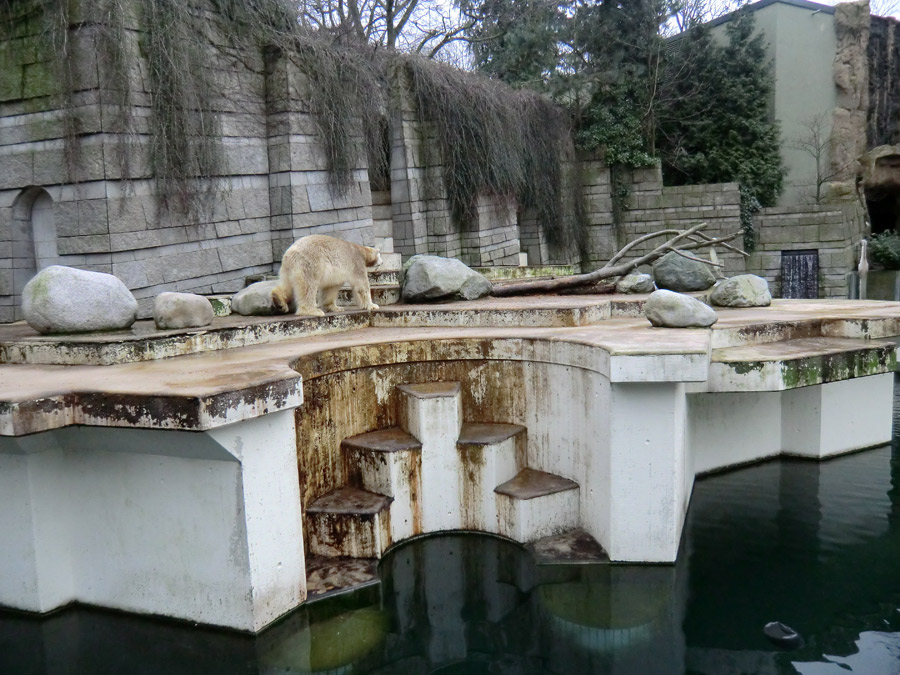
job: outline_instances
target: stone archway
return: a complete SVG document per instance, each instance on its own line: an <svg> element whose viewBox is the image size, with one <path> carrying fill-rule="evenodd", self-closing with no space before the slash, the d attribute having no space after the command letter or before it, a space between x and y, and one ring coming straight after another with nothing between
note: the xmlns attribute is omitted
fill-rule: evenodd
<svg viewBox="0 0 900 675"><path fill-rule="evenodd" d="M17 198L12 206L11 230L12 250L12 285L14 312L14 319L21 319L21 293L28 281L41 269L58 263L57 234L52 198L47 191L39 187L31 187L24 190Z"/></svg>
<svg viewBox="0 0 900 675"><path fill-rule="evenodd" d="M879 146L861 157L863 186L873 234L891 230L900 231L900 146Z"/></svg>

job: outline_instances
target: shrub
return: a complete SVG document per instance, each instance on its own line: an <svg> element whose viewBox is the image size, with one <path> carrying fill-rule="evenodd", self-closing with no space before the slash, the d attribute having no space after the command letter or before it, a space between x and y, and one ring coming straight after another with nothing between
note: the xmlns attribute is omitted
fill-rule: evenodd
<svg viewBox="0 0 900 675"><path fill-rule="evenodd" d="M870 240L871 256L872 260L882 265L885 269L894 270L900 269L900 234L893 230L888 230L882 233L873 235Z"/></svg>

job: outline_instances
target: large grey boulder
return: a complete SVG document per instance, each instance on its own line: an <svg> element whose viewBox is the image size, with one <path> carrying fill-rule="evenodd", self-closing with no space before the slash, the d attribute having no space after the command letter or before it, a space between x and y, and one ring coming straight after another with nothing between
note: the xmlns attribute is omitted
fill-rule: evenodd
<svg viewBox="0 0 900 675"><path fill-rule="evenodd" d="M231 312L246 316L259 315L265 316L278 314L271 297L272 291L279 282L278 280L268 280L254 283L246 287L233 296L231 302Z"/></svg>
<svg viewBox="0 0 900 675"><path fill-rule="evenodd" d="M154 301L153 318L158 329L174 329L190 327L200 327L208 325L212 322L214 315L213 307L207 299L200 295L188 293L164 292L156 297Z"/></svg>
<svg viewBox="0 0 900 675"><path fill-rule="evenodd" d="M767 281L759 276L748 274L728 278L720 283L711 293L709 297L711 304L726 307L758 307L770 305L772 300Z"/></svg>
<svg viewBox="0 0 900 675"><path fill-rule="evenodd" d="M124 283L113 275L61 266L50 266L41 271L26 284L22 294L22 307L24 318L29 325L40 333L71 333L125 329L130 327L137 317L138 303Z"/></svg>
<svg viewBox="0 0 900 675"><path fill-rule="evenodd" d="M658 290L650 295L643 308L644 314L653 326L664 327L708 327L715 323L718 317L713 309L693 297L668 290Z"/></svg>
<svg viewBox="0 0 900 675"><path fill-rule="evenodd" d="M653 277L658 288L680 292L699 291L708 289L715 284L715 276L707 264L686 258L674 252L670 252L656 261L652 266Z"/></svg>
<svg viewBox="0 0 900 675"><path fill-rule="evenodd" d="M407 302L415 302L456 299L471 300L489 295L493 286L484 276L476 272L457 259L426 255L413 256L403 267L401 298Z"/></svg>
<svg viewBox="0 0 900 675"><path fill-rule="evenodd" d="M650 274L638 273L631 273L621 278L616 284L616 292L625 294L650 293L656 289L653 279Z"/></svg>

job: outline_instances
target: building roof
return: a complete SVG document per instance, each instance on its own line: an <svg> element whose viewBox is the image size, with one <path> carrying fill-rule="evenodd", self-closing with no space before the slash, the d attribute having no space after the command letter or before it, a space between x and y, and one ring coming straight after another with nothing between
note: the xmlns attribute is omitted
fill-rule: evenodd
<svg viewBox="0 0 900 675"><path fill-rule="evenodd" d="M706 25L712 27L728 22L739 12L745 12L749 11L754 12L774 4L780 4L787 5L822 13L834 14L835 10L834 6L826 5L805 0L762 0L748 5L710 21Z"/></svg>

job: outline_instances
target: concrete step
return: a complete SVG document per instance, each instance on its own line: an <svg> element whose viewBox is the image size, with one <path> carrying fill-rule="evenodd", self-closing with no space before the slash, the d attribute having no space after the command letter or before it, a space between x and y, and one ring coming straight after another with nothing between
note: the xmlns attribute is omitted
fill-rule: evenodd
<svg viewBox="0 0 900 675"><path fill-rule="evenodd" d="M385 264L374 269L369 269L367 274L369 279L370 286L391 286L399 283L400 271L399 265ZM245 286L249 286L253 283L276 280L279 278L279 274L268 273L264 274L259 274L249 275L245 277ZM382 256L397 256L400 254L382 254Z"/></svg>
<svg viewBox="0 0 900 675"><path fill-rule="evenodd" d="M307 507L306 517L308 534L309 554L329 557L380 558L382 554L391 544L390 509L391 497L348 486L336 489L318 498Z"/></svg>
<svg viewBox="0 0 900 675"><path fill-rule="evenodd" d="M523 426L512 424L486 423L468 423L463 423L457 443L457 448L462 470L458 478L460 492L461 520L458 526L463 529L472 529L498 533L499 529L497 506L497 496L494 491L495 486L514 478L525 465L526 430Z"/></svg>
<svg viewBox="0 0 900 675"><path fill-rule="evenodd" d="M709 392L782 391L895 371L896 365L896 353L893 341L832 337L813 337L716 349L712 349L707 384Z"/></svg>
<svg viewBox="0 0 900 675"><path fill-rule="evenodd" d="M445 531L459 529L461 525L461 506L458 491L454 489L459 483L462 472L462 465L456 445L462 426L461 388L459 382L433 382L429 383L399 385L398 389L400 396L398 411L401 428L422 442L421 459L421 487L422 527L425 532Z"/></svg>
<svg viewBox="0 0 900 675"><path fill-rule="evenodd" d="M345 469L349 486L387 496L393 499L390 506L391 539L397 541L422 533L420 493L421 477L421 454L422 444L413 436L398 427L370 432L344 439L341 444Z"/></svg>
<svg viewBox="0 0 900 675"><path fill-rule="evenodd" d="M378 269L368 271L370 286L389 286L399 284L400 271L396 269L388 269L376 268Z"/></svg>
<svg viewBox="0 0 900 675"><path fill-rule="evenodd" d="M383 306L392 305L398 303L400 299L400 289L399 285L379 286L372 285L370 289L372 300L376 305ZM338 295L337 304L341 307L351 307L357 304L356 299L349 288L342 288Z"/></svg>
<svg viewBox="0 0 900 675"><path fill-rule="evenodd" d="M579 267L575 265L545 265L543 266L505 266L477 267L473 268L491 281L502 280L520 280L542 278L552 278L571 275L579 273Z"/></svg>
<svg viewBox="0 0 900 675"><path fill-rule="evenodd" d="M525 467L511 480L496 487L499 528L499 533L520 542L528 542L577 528L579 524L579 487L577 483L563 477Z"/></svg>

